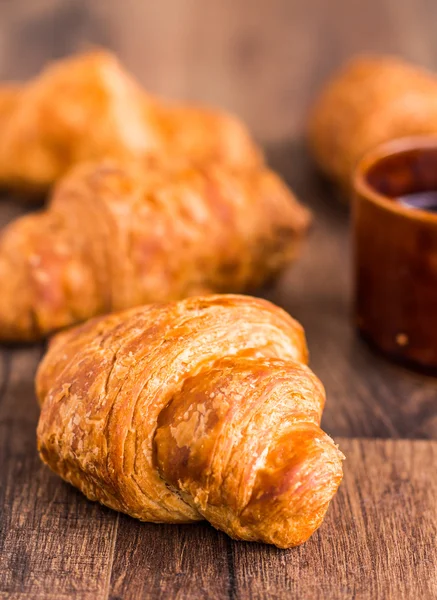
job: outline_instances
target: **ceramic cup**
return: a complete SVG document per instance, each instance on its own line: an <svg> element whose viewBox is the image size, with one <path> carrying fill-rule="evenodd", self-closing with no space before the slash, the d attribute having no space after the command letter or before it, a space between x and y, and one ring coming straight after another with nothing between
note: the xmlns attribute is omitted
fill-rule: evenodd
<svg viewBox="0 0 437 600"><path fill-rule="evenodd" d="M354 311L357 326L364 337L390 356L414 366L437 371L437 137L421 137L395 140L378 147L365 156L357 166L354 176L353 237L354 248L355 290Z"/></svg>

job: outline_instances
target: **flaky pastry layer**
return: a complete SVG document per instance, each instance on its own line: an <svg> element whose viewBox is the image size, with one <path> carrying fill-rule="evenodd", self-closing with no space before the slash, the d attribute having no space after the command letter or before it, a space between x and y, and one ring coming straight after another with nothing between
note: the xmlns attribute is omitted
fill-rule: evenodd
<svg viewBox="0 0 437 600"><path fill-rule="evenodd" d="M47 209L21 218L8 226L0 235L0 340L36 340L64 327L78 323L96 315L132 307L150 302L175 300L206 292L240 292L259 286L296 257L309 222L309 213L297 201L279 177L266 168L235 170L221 163L210 163L199 166L189 161L149 159L143 161L111 160L77 166L57 187Z"/></svg>
<svg viewBox="0 0 437 600"><path fill-rule="evenodd" d="M284 548L302 543L318 528L342 478L342 454L319 426L325 399L323 386L306 365L307 351L302 327L283 311L266 301L242 296L221 295L192 298L177 303L151 305L95 319L54 338L37 374L37 393L42 407L38 428L38 447L42 460L67 481L79 488L89 498L144 521L179 523L205 519L234 538L271 543Z"/></svg>
<svg viewBox="0 0 437 600"><path fill-rule="evenodd" d="M262 155L243 124L238 119L217 110L169 103L147 94L112 54L106 51L95 51L55 62L44 69L40 75L21 87L3 86L0 91L0 185L27 193L30 197L42 194L74 165L80 162L108 158L137 158L148 154L175 155L198 161L216 160L241 168L251 167L262 162Z"/></svg>

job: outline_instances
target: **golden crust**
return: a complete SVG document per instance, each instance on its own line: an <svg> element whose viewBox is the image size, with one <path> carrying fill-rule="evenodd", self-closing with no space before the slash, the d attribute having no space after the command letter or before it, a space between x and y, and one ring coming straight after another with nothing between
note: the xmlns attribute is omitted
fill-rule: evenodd
<svg viewBox="0 0 437 600"><path fill-rule="evenodd" d="M319 426L325 398L323 386L306 365L307 353L303 329L283 311L265 301L247 297L221 295L193 298L176 303L142 307L96 319L55 337L39 368L36 386L42 409L38 427L38 447L42 460L67 481L79 488L86 496L144 521L189 522L204 518L236 539L271 543L283 548L303 543L321 523L329 503L342 479L342 454Z"/></svg>
<svg viewBox="0 0 437 600"><path fill-rule="evenodd" d="M309 213L297 201L280 179L268 169L235 171L221 164L211 164L201 167L179 160L163 161L151 158L141 162L109 160L103 163L80 165L58 185L47 210L21 218L7 227L0 238L0 339L19 340L39 339L56 330L82 321L93 316L150 302L175 300L209 291L242 291L259 286L296 257L309 222Z"/></svg>
<svg viewBox="0 0 437 600"><path fill-rule="evenodd" d="M241 168L248 168L260 165L263 161L262 153L251 139L245 126L234 116L218 111L199 106L178 105L174 103L158 102L155 114L159 121L159 128L165 141L166 148L165 152L170 155L174 154L187 157L194 161L201 162L210 161L221 162Z"/></svg>
<svg viewBox="0 0 437 600"><path fill-rule="evenodd" d="M22 89L19 85L10 84L0 86L0 123L3 131L3 127L6 126L7 121L21 93Z"/></svg>
<svg viewBox="0 0 437 600"><path fill-rule="evenodd" d="M217 111L168 105L146 94L120 64L115 56L105 51L96 51L53 63L21 90L5 88L0 94L0 117L3 126L0 135L0 185L38 194L44 192L73 165L79 162L110 157L114 158L137 157L149 153L175 154L198 160L216 158L239 167L248 167L261 163L261 155L244 126L236 120ZM7 120L2 119L3 107L7 110Z"/></svg>
<svg viewBox="0 0 437 600"><path fill-rule="evenodd" d="M309 140L315 159L322 170L349 192L353 169L360 158L369 150L381 143L404 136L437 133L437 78L431 73L393 57L363 56L352 59L323 89L313 109L309 123Z"/></svg>

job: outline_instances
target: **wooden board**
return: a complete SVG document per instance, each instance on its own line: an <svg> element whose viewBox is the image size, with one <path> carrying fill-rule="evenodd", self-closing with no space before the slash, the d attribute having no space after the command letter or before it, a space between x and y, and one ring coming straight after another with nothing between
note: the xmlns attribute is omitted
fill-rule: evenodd
<svg viewBox="0 0 437 600"><path fill-rule="evenodd" d="M204 0L145 2L141 0L13 0L0 6L0 78L25 78L36 73L47 60L98 43L114 48L145 85L159 93L214 103L240 113L265 145L271 162L315 213L315 224L300 262L263 293L303 322L307 332L314 369L326 385L329 397L322 425L338 440L347 456L345 480L321 530L303 547L285 552L255 544L236 543L206 525L179 527L141 524L90 502L47 471L40 463L35 450L35 430L38 412L33 390L33 375L44 348L0 348L0 599L45 599L230 598L394 598L437 598L436 513L437 380L410 372L373 353L356 335L350 323L350 253L347 210L314 171L302 140L306 112L315 92L327 75L351 53L362 51L396 52L437 70L436 0L370 0L363 3L319 0L222 0L205 4ZM7 198L0 203L0 227L23 212L23 208Z"/></svg>
<svg viewBox="0 0 437 600"><path fill-rule="evenodd" d="M33 450L36 411L30 393L17 396L21 407L16 413L16 429L4 418L5 406L11 406L18 390L12 383L1 405L1 438L11 451L2 474L2 529L0 533L0 598L55 600L68 598L101 599L176 598L180 599L307 598L339 599L356 598L412 599L437 597L437 548L435 542L437 534L437 441L339 439L341 447L347 456L344 481L320 530L303 546L285 551L263 545L235 542L206 524L183 526L144 524L87 501L80 493L61 481L39 462ZM26 368L29 354L14 362L14 368ZM5 462L4 447L0 459Z"/></svg>
<svg viewBox="0 0 437 600"><path fill-rule="evenodd" d="M299 548L284 551L262 545L234 542L207 526L183 527L175 534L171 526L140 526L131 519L120 516L115 553L118 559L113 566L110 597L134 600L141 597L164 598L321 598L325 599L360 598L382 598L386 600L404 598L437 598L437 550L435 542L437 530L437 474L432 462L437 460L437 442L345 440L339 440L347 458L345 479L322 527L309 542ZM132 553L136 569L132 571Z"/></svg>

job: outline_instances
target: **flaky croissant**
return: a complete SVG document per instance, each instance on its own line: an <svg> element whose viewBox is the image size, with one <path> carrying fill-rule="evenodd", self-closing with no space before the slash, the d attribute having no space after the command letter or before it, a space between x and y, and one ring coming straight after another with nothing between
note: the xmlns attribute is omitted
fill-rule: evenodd
<svg viewBox="0 0 437 600"><path fill-rule="evenodd" d="M42 408L37 433L40 456L56 473L82 491L89 498L144 521L184 523L205 519L234 538L271 543L283 548L302 544L319 527L342 478L342 455L328 435L319 427L325 399L323 385L306 365L307 353L303 329L289 315L268 302L248 297L222 295L192 298L176 303L146 306L96 319L55 336L37 374L37 393Z"/></svg>
<svg viewBox="0 0 437 600"><path fill-rule="evenodd" d="M437 78L431 73L393 57L355 57L333 78L322 92L315 105L309 123L309 140L315 159L322 170L341 185L345 190L349 191L353 170L359 159L369 150L381 143L404 136L437 133Z"/></svg>
<svg viewBox="0 0 437 600"><path fill-rule="evenodd" d="M110 161L79 166L58 184L47 210L22 217L7 227L0 237L0 340L35 340L63 327L77 323L97 315L150 302L174 300L209 291L242 291L262 284L296 256L309 221L309 212L298 203L283 182L268 169L233 171L221 164L211 164L201 167L178 161L149 160L145 162Z"/></svg>
<svg viewBox="0 0 437 600"><path fill-rule="evenodd" d="M241 167L249 167L261 163L261 154L243 125L236 119L221 112L199 108L168 104L146 94L111 53L96 51L57 62L47 68L36 78L20 89L5 87L0 92L0 184L26 192L43 193L73 165L78 162L109 157L121 158L133 156L138 157L150 152L181 155L196 160L219 160Z"/></svg>

